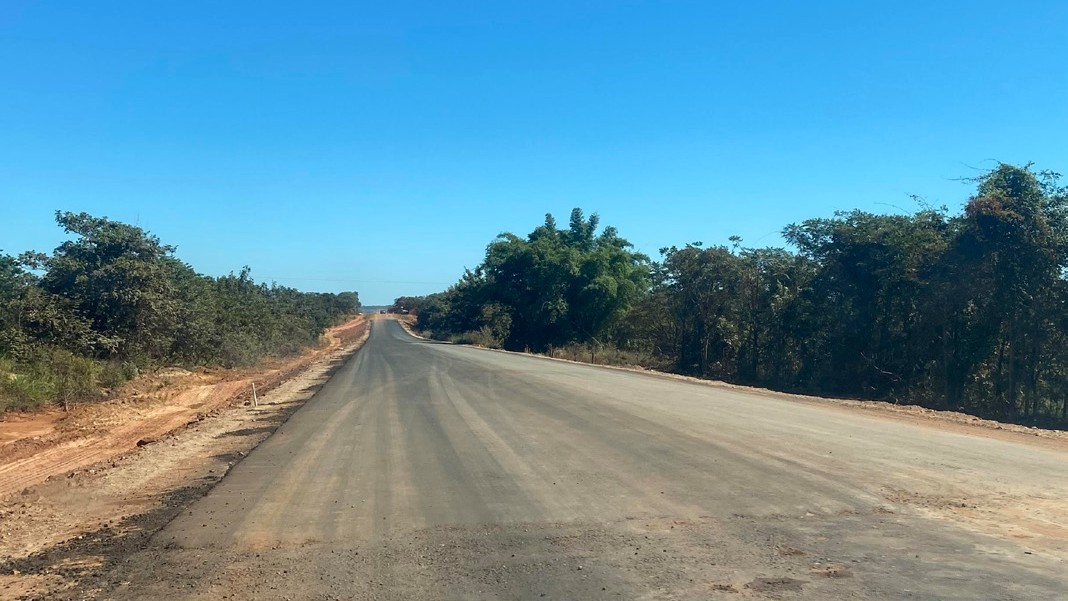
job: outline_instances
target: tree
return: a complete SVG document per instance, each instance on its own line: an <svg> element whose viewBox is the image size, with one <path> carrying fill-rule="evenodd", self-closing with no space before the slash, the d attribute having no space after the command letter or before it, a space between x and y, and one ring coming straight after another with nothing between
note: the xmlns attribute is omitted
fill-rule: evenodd
<svg viewBox="0 0 1068 601"><path fill-rule="evenodd" d="M391 313L418 315L427 298L420 296L400 296L395 299L393 303L387 310Z"/></svg>
<svg viewBox="0 0 1068 601"><path fill-rule="evenodd" d="M167 355L178 325L177 294L174 285L174 275L180 264L173 256L174 248L160 243L159 239L134 226L87 214L56 211L56 221L65 231L78 237L60 245L52 255L43 259L40 265L46 272L39 283L44 291L70 300L74 311L90 321L92 330L117 343L113 346L97 348L95 353L102 358L141 358L157 360Z"/></svg>
<svg viewBox="0 0 1068 601"><path fill-rule="evenodd" d="M574 209L567 229L558 229L551 215L526 238L505 232L488 246L485 261L446 292L428 297L418 322L444 338L470 332L508 347L538 350L571 343L605 342L646 353L646 363L683 373L787 390L916 403L1013 421L1068 423L1068 192L1056 173L1003 164L975 179L976 191L959 215L924 205L912 215L881 215L857 210L789 225L783 232L790 248L745 248L736 236L727 247L693 243L661 249L661 260L651 264L608 227L598 236L598 220Z"/></svg>
<svg viewBox="0 0 1068 601"><path fill-rule="evenodd" d="M902 392L915 373L924 367L916 362L916 331L919 304L926 294L926 276L948 246L948 228L942 213L926 210L910 216L880 215L859 211L841 214L833 219L816 219L787 227L786 238L799 249L800 254L820 266L805 294L812 310L807 314L812 320L804 327L813 334L803 365L804 376L833 393L860 394L880 398Z"/></svg>
<svg viewBox="0 0 1068 601"><path fill-rule="evenodd" d="M966 205L957 254L973 285L968 304L956 303L955 315L971 317L963 325L972 344L991 353L982 363L974 355L962 367L958 379L977 386L994 398L993 413L1014 420L1019 413L1033 417L1037 412L1044 372L1050 364L1047 349L1058 328L1057 323L1064 310L1060 294L1068 261L1065 245L1064 217L1066 204L1063 191L1056 188L1055 177L1047 176L1045 183L1027 166L1021 167L1002 164L980 178L977 193Z"/></svg>
<svg viewBox="0 0 1068 601"><path fill-rule="evenodd" d="M580 209L574 209L568 230L559 230L551 214L525 238L509 233L502 234L487 247L485 259L475 270L466 272L462 281L435 299L429 315L419 317L421 325L442 336L475 332L508 348L541 350L574 342L596 340L603 336L647 290L648 258L631 250L631 245L610 226L597 235L598 215L586 218Z"/></svg>
<svg viewBox="0 0 1068 601"><path fill-rule="evenodd" d="M15 258L7 255L0 254L0 355L8 354L21 347L24 342L24 337L21 325L21 311L20 302L30 284L30 276L22 270Z"/></svg>

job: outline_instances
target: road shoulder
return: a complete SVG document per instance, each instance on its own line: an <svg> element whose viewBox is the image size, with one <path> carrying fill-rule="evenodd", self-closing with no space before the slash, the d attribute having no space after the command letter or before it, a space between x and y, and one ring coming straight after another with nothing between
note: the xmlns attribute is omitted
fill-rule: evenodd
<svg viewBox="0 0 1068 601"><path fill-rule="evenodd" d="M617 371L670 380L750 395L756 400L763 398L802 403L837 411L860 412L872 418L911 424L922 427L1025 444L1068 452L1068 432L989 420L958 411L931 409L915 405L866 400L829 397L790 393L763 388L733 384L722 381L705 379L633 366L610 365L567 359L539 354L490 348L473 345L434 341L440 343L492 352L509 354L602 369ZM398 320L407 333L420 340L429 340L416 332L408 321Z"/></svg>
<svg viewBox="0 0 1068 601"><path fill-rule="evenodd" d="M97 589L93 579L147 544L151 536L191 503L206 494L228 471L303 405L363 345L369 330L365 321L360 328L349 328L299 367L286 372L270 391L258 396L258 406L253 406L242 396L232 395L211 409L203 407L179 427L150 437L90 464L75 463L77 468L36 483L0 500L0 598L51 598L75 591L82 593ZM52 447L62 450L70 441Z"/></svg>

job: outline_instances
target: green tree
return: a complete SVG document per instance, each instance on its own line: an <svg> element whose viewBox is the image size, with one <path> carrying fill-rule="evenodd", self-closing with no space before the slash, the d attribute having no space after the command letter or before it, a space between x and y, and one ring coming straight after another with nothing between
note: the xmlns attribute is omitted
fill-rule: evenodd
<svg viewBox="0 0 1068 601"><path fill-rule="evenodd" d="M1031 418L1038 412L1044 372L1054 365L1047 350L1054 339L1064 310L1062 292L1068 259L1065 249L1065 200L1063 191L1056 189L1054 177L1043 182L1030 168L1002 164L978 180L978 193L966 205L957 257L966 271L972 286L968 304L958 302L953 308L956 315L969 318L965 323L968 340L974 346L992 353L982 363L975 357L964 365L961 379L977 387L976 395L990 395L994 400L993 414L1013 420L1020 414Z"/></svg>
<svg viewBox="0 0 1068 601"><path fill-rule="evenodd" d="M31 407L50 401L70 402L95 396L100 387L112 388L134 374L137 366L149 368L169 364L234 366L251 364L268 354L288 354L317 342L324 329L360 309L357 293L306 293L287 287L254 282L247 267L238 274L215 278L202 275L174 257L174 249L140 228L83 213L56 212L57 222L74 238L62 244L50 255L28 251L16 259L0 254L0 367L6 374L0 381L0 407Z"/></svg>
<svg viewBox="0 0 1068 601"><path fill-rule="evenodd" d="M0 254L0 355L9 354L24 345L24 337L21 324L21 300L30 284L30 276L22 270L17 260L11 256Z"/></svg>
<svg viewBox="0 0 1068 601"><path fill-rule="evenodd" d="M823 390L839 394L859 394L879 398L903 392L922 365L916 361L917 341L914 336L920 315L918 306L927 294L926 277L947 247L949 229L941 212L922 211L914 215L877 215L855 210L832 219L816 219L788 227L784 235L807 259L820 266L805 293L811 309L804 316L811 320L801 326L810 333L802 368L802 377Z"/></svg>
<svg viewBox="0 0 1068 601"><path fill-rule="evenodd" d="M610 226L597 235L599 219L596 215L586 218L580 209L574 209L568 230L558 229L551 214L525 238L509 233L502 234L488 246L484 262L474 270L466 272L463 279L440 296L427 298L433 303L420 311L420 325L443 337L472 332L510 348L541 350L574 342L595 341L603 337L648 288L648 259L631 250L631 245Z"/></svg>
<svg viewBox="0 0 1068 601"><path fill-rule="evenodd" d="M44 291L68 300L72 305L73 311L89 320L93 331L116 344L95 349L100 358L142 358L152 362L168 355L178 324L177 293L174 286L174 275L180 264L173 256L174 248L160 243L159 239L137 227L84 213L56 212L57 223L77 237L60 245L51 256L43 258L39 266L46 271L39 284Z"/></svg>
<svg viewBox="0 0 1068 601"><path fill-rule="evenodd" d="M642 351L651 365L690 374L788 390L915 403L1025 423L1068 422L1068 192L1055 172L1034 172L1030 166L1000 165L975 180L976 192L959 215L924 206L913 214L882 215L852 210L787 226L783 232L790 248L744 248L736 237L730 246L703 247L700 243L664 248L656 264L632 252L611 227L597 235L598 219L573 210L567 229L559 229L551 215L526 238L504 233L488 246L485 261L446 292L426 297L418 323L445 338L467 333L480 340L501 341L505 347L539 349L572 343L609 342L621 348Z"/></svg>

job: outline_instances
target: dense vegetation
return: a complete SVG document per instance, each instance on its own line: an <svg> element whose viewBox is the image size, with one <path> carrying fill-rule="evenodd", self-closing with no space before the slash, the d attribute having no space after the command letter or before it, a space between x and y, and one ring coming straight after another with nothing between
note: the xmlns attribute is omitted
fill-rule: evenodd
<svg viewBox="0 0 1068 601"><path fill-rule="evenodd" d="M27 251L17 258L0 254L0 410L90 398L148 368L164 365L246 366L267 355L292 353L316 341L326 327L360 308L357 293L305 293L286 287L254 283L246 266L240 273L216 278L202 275L174 257L174 249L138 227L82 213L56 212L57 223L73 238L61 244L51 255Z"/></svg>
<svg viewBox="0 0 1068 601"><path fill-rule="evenodd" d="M511 234L502 234L488 247L485 260L475 271L468 271L459 283L443 293L420 299L398 299L395 305L409 303L419 316L419 326L437 334L459 334L473 341L489 345L540 350L577 341L596 340L608 333L648 288L647 258L629 250L631 245L608 226L597 236L598 216L585 217L580 209L572 211L569 230L558 229L551 215L525 239Z"/></svg>
<svg viewBox="0 0 1068 601"><path fill-rule="evenodd" d="M662 249L659 262L637 254L610 227L596 237L596 218L584 220L580 211L573 213L570 230L558 231L550 218L524 240L506 233L489 245L484 262L447 291L422 298L397 299L418 316L418 326L435 336L509 348L551 352L555 346L572 355L640 363L681 373L792 391L907 402L1025 423L1068 424L1068 195L1055 174L1003 164L975 180L977 191L960 214L926 207L911 215L878 215L856 210L785 227L784 236L792 248L744 248L736 237L730 246L703 247L698 243Z"/></svg>

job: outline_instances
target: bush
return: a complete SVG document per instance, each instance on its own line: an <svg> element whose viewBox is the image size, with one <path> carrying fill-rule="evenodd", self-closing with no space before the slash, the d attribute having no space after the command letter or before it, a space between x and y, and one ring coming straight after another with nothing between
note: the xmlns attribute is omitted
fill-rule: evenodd
<svg viewBox="0 0 1068 601"><path fill-rule="evenodd" d="M54 402L63 404L65 408L76 402L93 399L100 394L97 384L97 377L101 370L101 364L91 359L75 355L66 350L47 347L36 348L26 359L17 363L9 359L0 360L0 369L3 373L0 383L0 410L18 409L22 410L37 409Z"/></svg>
<svg viewBox="0 0 1068 601"><path fill-rule="evenodd" d="M8 358L1 358L0 363L0 411L15 410L27 410L41 408L52 401L54 391L49 381L35 377L24 371L20 372L13 361Z"/></svg>
<svg viewBox="0 0 1068 601"><path fill-rule="evenodd" d="M579 362L607 365L635 367L664 370L670 366L669 362L652 354L636 350L622 349L612 345L571 344L566 346L552 349L552 356Z"/></svg>
<svg viewBox="0 0 1068 601"><path fill-rule="evenodd" d="M469 344L489 348L501 348L503 340L494 335L493 331L488 327L485 326L478 330L465 332L459 335L452 337L450 341L462 344Z"/></svg>
<svg viewBox="0 0 1068 601"><path fill-rule="evenodd" d="M219 348L218 361L225 368L245 367L253 365L266 354L262 343L249 333L241 332L232 334L225 338Z"/></svg>
<svg viewBox="0 0 1068 601"><path fill-rule="evenodd" d="M53 349L47 359L46 368L51 371L55 385L55 398L67 408L74 402L91 399L100 396L100 391L97 385L97 375L100 370L100 364L90 359L75 355L66 350Z"/></svg>
<svg viewBox="0 0 1068 601"><path fill-rule="evenodd" d="M110 361L103 364L100 369L98 377L98 384L105 388L112 389L117 388L137 376L139 372L137 366L130 362Z"/></svg>

